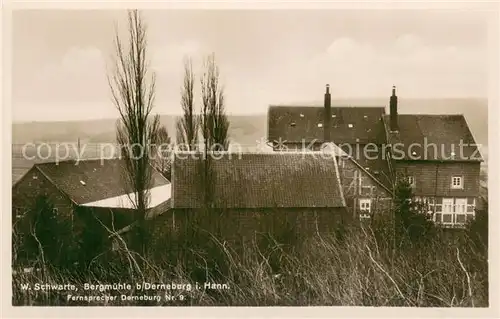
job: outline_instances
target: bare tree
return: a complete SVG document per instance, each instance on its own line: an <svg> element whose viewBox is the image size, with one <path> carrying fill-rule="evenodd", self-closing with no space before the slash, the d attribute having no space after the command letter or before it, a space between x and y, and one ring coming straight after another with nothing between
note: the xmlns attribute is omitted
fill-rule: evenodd
<svg viewBox="0 0 500 319"><path fill-rule="evenodd" d="M124 186L128 193L136 194L129 197L139 215L138 228L138 240L144 251L145 247L144 224L149 201L149 190L151 185L153 168L151 161L150 146L156 144L159 127L159 116L151 114L154 105L155 93L155 73L149 70L146 57L147 50L146 27L138 10L128 11L128 39L124 46L117 32L115 38L116 57L113 71L107 76L112 95L112 100L120 115L116 133L117 141L121 147L121 154L125 167Z"/></svg>
<svg viewBox="0 0 500 319"><path fill-rule="evenodd" d="M228 133L229 125L229 121L225 111L224 90L222 86L219 82L219 69L216 63L214 53L206 58L204 65L204 72L201 81L202 101L203 105L201 123L202 121L203 136L206 148L212 151L220 151L227 150L229 146L229 138Z"/></svg>
<svg viewBox="0 0 500 319"><path fill-rule="evenodd" d="M156 169L160 171L163 176L170 180L171 159L170 157L172 149L171 143L171 139L165 126L160 126L160 127L157 133L157 139L156 137L157 144L155 148L156 152L155 153L155 165Z"/></svg>
<svg viewBox="0 0 500 319"><path fill-rule="evenodd" d="M199 122L196 117L194 103L194 82L195 78L192 66L192 61L190 58L186 58L184 62L184 81L181 90L181 104L183 112L183 116L176 122L176 138L177 144L181 145L182 150L194 150L198 142L198 138Z"/></svg>
<svg viewBox="0 0 500 319"><path fill-rule="evenodd" d="M204 188L205 198L204 197L206 208L213 208L213 173L212 168L213 164L212 157L209 153L227 150L229 145L228 133L229 123L225 110L224 99L224 91L219 82L219 69L215 61L215 55L212 54L206 58L204 65L204 71L201 80L202 108L200 120L201 127L204 144L204 149L202 165L202 184Z"/></svg>

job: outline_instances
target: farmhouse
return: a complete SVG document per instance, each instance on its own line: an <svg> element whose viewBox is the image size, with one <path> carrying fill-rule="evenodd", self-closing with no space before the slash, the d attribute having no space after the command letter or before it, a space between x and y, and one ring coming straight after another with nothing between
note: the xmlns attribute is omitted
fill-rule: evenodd
<svg viewBox="0 0 500 319"><path fill-rule="evenodd" d="M276 152L315 151L325 149L325 145L331 145L338 146L343 152L342 156L336 151L339 165L339 170L342 181L343 191L348 209L354 217L368 218L377 210L389 207L391 200L392 180L387 159L383 155L383 147L385 140L384 128L382 120L386 110L382 107L331 107L331 95L327 85L323 107L297 106L270 106L268 113L268 140Z"/></svg>
<svg viewBox="0 0 500 319"><path fill-rule="evenodd" d="M42 196L48 199L54 206L54 213L61 217L73 221L75 216L75 211L91 213L95 213L117 229L128 225L137 217L133 202L135 194L126 185L124 177L126 173L123 161L118 159L97 159L78 161L73 160L57 162L36 164L20 179L12 187L13 222L22 219L24 215L32 209L37 199ZM170 182L153 168L152 173L152 183L150 189L150 199L148 209L148 214L155 214L169 205L170 192L171 188Z"/></svg>
<svg viewBox="0 0 500 319"><path fill-rule="evenodd" d="M394 86L390 100L389 115L385 111L385 107L354 107L348 106L332 107L329 87L327 84L323 107L305 106L270 106L268 112L268 140L276 152L293 151L312 151L320 149L327 143L334 143L347 154L339 158L339 171L345 180L347 175L354 183L344 180L342 184L348 210L355 216L368 217L374 212L375 202L389 202L396 177L404 175L414 188L415 199L429 204L429 211L434 213L435 221L445 226L455 227L463 225L467 219L474 216L475 205L479 192L479 175L481 158L477 150L474 140L463 115L432 115L398 114L398 102Z"/></svg>
<svg viewBox="0 0 500 319"><path fill-rule="evenodd" d="M416 199L428 204L429 210L434 213L434 221L446 227L454 227L463 225L467 220L474 218L476 205L479 196L481 155L463 115L433 115L397 114L397 97L393 86L390 102L390 114L383 116L388 144L393 146L391 153L392 161L396 176L403 175L407 177Z"/></svg>

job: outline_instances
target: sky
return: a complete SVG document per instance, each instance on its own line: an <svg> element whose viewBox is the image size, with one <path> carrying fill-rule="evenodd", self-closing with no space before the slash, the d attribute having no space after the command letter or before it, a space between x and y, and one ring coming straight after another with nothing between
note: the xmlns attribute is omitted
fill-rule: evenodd
<svg viewBox="0 0 500 319"><path fill-rule="evenodd" d="M358 98L389 97L392 85L397 85L399 98L434 98L487 97L488 81L488 17L486 12L439 10L260 10L148 10L141 12L148 28L148 58L157 78L155 112L163 114L180 114L180 89L183 77L183 57L192 57L198 85L204 57L213 52L220 70L228 113L233 114L265 113L270 104L299 104L322 100L325 84L330 83L332 98ZM112 10L24 10L14 12L12 19L12 112L14 121L55 120L70 120L117 117L118 113L112 104L106 75L114 55L113 40L116 31L125 40L127 28L126 11Z"/></svg>

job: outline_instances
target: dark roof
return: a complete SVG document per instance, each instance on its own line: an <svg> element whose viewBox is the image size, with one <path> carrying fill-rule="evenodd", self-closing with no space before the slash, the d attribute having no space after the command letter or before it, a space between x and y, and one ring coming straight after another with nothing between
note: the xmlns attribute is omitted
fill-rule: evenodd
<svg viewBox="0 0 500 319"><path fill-rule="evenodd" d="M124 161L117 159L97 159L93 160L82 160L78 162L73 160L67 161L34 164L58 189L66 194L77 204L82 204L112 197L124 195L132 191L127 191L126 183L123 182L125 174ZM153 175L151 188L168 184L169 182L157 171L153 169ZM82 180L86 185L81 184Z"/></svg>
<svg viewBox="0 0 500 319"><path fill-rule="evenodd" d="M306 143L315 140L322 142L324 137L323 132L323 127L318 127L318 123L324 124L324 107L302 106L270 106L268 110L268 141L286 141L290 143L301 143L304 139ZM380 134L382 125L381 120L381 116L385 114L385 107L354 107L332 106L331 133L331 138L334 143L373 143L382 144L384 141L384 136Z"/></svg>
<svg viewBox="0 0 500 319"><path fill-rule="evenodd" d="M467 123L463 115L421 115L399 114L398 119L399 131L394 133L387 131L388 142L393 145L394 152L393 153L396 159L415 160L449 160L462 161L467 160L478 161L483 160L478 152L473 153L478 149ZM389 130L389 115L385 115L384 120L386 125L386 129ZM463 143L463 156L461 156L460 147ZM395 148L397 143L400 150L398 154ZM410 148L411 144L420 145ZM424 152L427 148L427 154ZM454 159L452 153L455 153Z"/></svg>
<svg viewBox="0 0 500 319"><path fill-rule="evenodd" d="M299 208L330 207L345 207L338 175L333 157L322 156L317 153L274 153L270 154L254 153L233 154L225 153L220 159L211 161L213 176L212 188L215 208L272 208L276 207ZM173 189L172 194L173 208L203 208L204 192L201 180L203 173L203 161L196 159L192 155L177 154L174 160L172 174Z"/></svg>
<svg viewBox="0 0 500 319"><path fill-rule="evenodd" d="M383 148L381 147L371 148L365 145L353 144L345 144L340 146L350 157L355 163L361 167L375 179L388 189L392 189L392 180L386 157L383 152Z"/></svg>

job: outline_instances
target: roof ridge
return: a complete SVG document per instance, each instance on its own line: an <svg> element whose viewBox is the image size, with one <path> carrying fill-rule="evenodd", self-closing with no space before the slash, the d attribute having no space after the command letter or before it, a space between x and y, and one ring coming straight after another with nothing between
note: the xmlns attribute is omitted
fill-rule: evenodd
<svg viewBox="0 0 500 319"><path fill-rule="evenodd" d="M322 105L310 105L290 104L273 104L269 105L269 108L324 108L324 106ZM386 107L387 106L374 105L331 105L332 108L367 108L378 109L376 108L385 109Z"/></svg>
<svg viewBox="0 0 500 319"><path fill-rule="evenodd" d="M40 163L36 163L32 165L39 165L56 164L72 162L83 162L98 161L103 160L101 161L116 160L122 160L118 158L86 158L80 159L76 158L78 159L71 159L55 161L46 162Z"/></svg>
<svg viewBox="0 0 500 319"><path fill-rule="evenodd" d="M461 116L465 118L465 117L464 113L456 113L440 114L422 113L417 113L419 114L413 113L399 113L398 116L430 116L435 117L454 116ZM384 114L384 116L390 116L390 114Z"/></svg>

